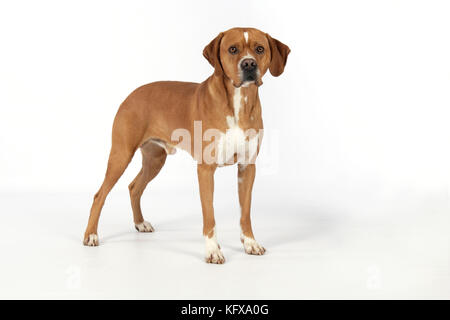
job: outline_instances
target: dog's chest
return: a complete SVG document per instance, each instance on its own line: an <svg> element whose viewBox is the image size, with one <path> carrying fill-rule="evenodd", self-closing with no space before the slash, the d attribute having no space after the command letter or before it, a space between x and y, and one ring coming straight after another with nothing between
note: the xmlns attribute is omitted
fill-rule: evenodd
<svg viewBox="0 0 450 320"><path fill-rule="evenodd" d="M258 139L259 133L253 129L248 129L244 130L239 124L239 118L243 103L247 103L247 98L241 94L241 88L236 88L234 94L233 100L234 116L226 116L227 129L226 132L222 132L216 148L217 152L217 162L219 165L232 164L236 161L239 163L246 163L257 153Z"/></svg>

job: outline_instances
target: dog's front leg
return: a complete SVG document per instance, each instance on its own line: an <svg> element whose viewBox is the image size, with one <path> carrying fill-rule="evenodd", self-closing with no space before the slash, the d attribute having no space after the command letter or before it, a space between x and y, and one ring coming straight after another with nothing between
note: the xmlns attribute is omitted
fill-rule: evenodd
<svg viewBox="0 0 450 320"><path fill-rule="evenodd" d="M265 249L257 243L254 237L251 224L250 212L252 192L256 169L254 164L248 164L246 165L238 164L238 185L239 199L241 210L241 217L240 221L241 229L241 241L243 244L246 253L256 255L262 255L265 253Z"/></svg>
<svg viewBox="0 0 450 320"><path fill-rule="evenodd" d="M206 254L205 259L207 263L221 264L225 262L224 257L220 249L216 236L213 204L214 182L214 173L216 169L215 165L198 164L197 170L199 183L200 195L202 207L203 219L203 234L205 238L206 250Z"/></svg>

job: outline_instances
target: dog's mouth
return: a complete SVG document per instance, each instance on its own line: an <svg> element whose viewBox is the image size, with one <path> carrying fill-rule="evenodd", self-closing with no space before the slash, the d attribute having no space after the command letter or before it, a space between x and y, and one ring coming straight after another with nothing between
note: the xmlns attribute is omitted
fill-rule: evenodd
<svg viewBox="0 0 450 320"><path fill-rule="evenodd" d="M254 72L250 74L244 73L243 82L255 82L256 80L256 72Z"/></svg>
<svg viewBox="0 0 450 320"><path fill-rule="evenodd" d="M262 84L262 80L260 79L260 75L258 70L252 70L248 71L244 70L240 69L242 70L239 70L238 82L232 81L234 87L238 88L242 86L246 87L247 86L251 84L255 84L258 88Z"/></svg>
<svg viewBox="0 0 450 320"><path fill-rule="evenodd" d="M244 71L242 75L242 81L245 82L255 82L257 79L257 74L256 70L251 70L253 71Z"/></svg>

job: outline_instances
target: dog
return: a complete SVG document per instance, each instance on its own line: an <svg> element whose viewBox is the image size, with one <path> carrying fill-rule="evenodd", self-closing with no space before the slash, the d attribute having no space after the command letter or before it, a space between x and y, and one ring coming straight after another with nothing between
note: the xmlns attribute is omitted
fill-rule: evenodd
<svg viewBox="0 0 450 320"><path fill-rule="evenodd" d="M203 217L203 234L206 245L206 254L205 259L206 263L221 264L226 262L217 241L213 206L214 176L215 168L238 163L238 189L241 212L240 224L241 228L240 239L247 254L262 255L266 250L255 239L252 229L250 215L251 197L255 174L255 160L261 144L263 125L258 89L262 84L262 78L269 69L273 76L278 77L283 73L290 51L289 47L268 34L253 28L233 28L216 36L203 50L203 55L214 68L214 73L202 83L170 81L154 82L140 87L131 93L120 106L114 120L112 132L112 144L104 180L93 201L83 243L88 246L99 246L99 240L97 232L100 213L108 194L127 167L139 147L142 154L142 168L129 187L134 223L138 232L154 232L152 225L143 218L140 200L146 185L159 173L165 162L167 155L175 153L176 149L187 150L197 162L197 171ZM207 146L203 141L211 141Z"/></svg>

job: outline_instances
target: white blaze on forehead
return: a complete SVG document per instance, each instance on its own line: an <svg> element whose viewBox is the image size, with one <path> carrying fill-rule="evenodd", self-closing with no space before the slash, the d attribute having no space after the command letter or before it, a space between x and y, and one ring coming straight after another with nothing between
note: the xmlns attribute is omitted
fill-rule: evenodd
<svg viewBox="0 0 450 320"><path fill-rule="evenodd" d="M244 32L244 37L247 44L248 42L248 32Z"/></svg>

